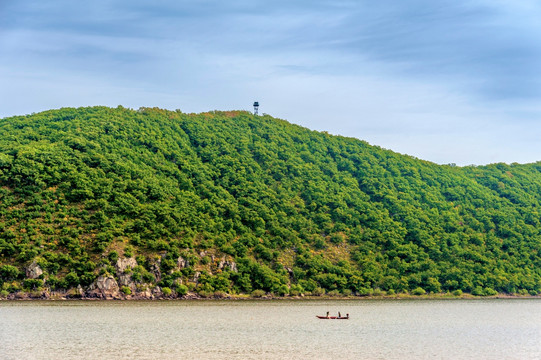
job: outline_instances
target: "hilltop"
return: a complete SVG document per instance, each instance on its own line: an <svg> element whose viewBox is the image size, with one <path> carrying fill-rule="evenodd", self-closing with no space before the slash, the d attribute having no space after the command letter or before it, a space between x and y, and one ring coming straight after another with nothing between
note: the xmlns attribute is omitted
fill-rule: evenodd
<svg viewBox="0 0 541 360"><path fill-rule="evenodd" d="M316 132L267 115L258 117L244 111L212 112L193 114L150 108L131 110L122 107L69 108L0 119L0 297L48 297L60 294L75 297L138 297L224 296L228 294L321 295L347 295L448 293L481 295L510 294L536 295L541 292L540 216L541 200L541 163L460 167L439 165L369 145L364 141Z"/></svg>

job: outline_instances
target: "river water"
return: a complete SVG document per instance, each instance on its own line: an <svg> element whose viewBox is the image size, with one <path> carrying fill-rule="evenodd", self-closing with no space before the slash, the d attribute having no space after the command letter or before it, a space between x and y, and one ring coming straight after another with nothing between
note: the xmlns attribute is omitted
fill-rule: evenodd
<svg viewBox="0 0 541 360"><path fill-rule="evenodd" d="M541 299L491 299L487 300L335 300L331 301L309 300L241 301L106 301L38 301L0 302L0 359L128 359L418 359L541 359ZM350 314L350 320L319 320L314 315L328 312Z"/></svg>

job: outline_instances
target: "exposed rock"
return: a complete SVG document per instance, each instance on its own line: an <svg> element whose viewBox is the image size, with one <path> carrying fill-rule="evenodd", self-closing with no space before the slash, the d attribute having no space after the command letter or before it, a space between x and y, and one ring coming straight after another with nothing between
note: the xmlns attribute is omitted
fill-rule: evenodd
<svg viewBox="0 0 541 360"><path fill-rule="evenodd" d="M131 272L127 270L137 267L137 263L134 257L130 258L120 258L117 260L116 267L118 278L119 286L126 286L132 290L132 294L135 290L136 286L132 279Z"/></svg>
<svg viewBox="0 0 541 360"><path fill-rule="evenodd" d="M136 267L137 263L134 257L130 257L132 258L119 258L117 261L116 265L116 269L118 273L124 273L128 268L128 267L132 269Z"/></svg>
<svg viewBox="0 0 541 360"><path fill-rule="evenodd" d="M224 256L221 261L220 261L217 268L221 270L228 269L233 272L238 272L237 266L235 262L233 261L227 261Z"/></svg>
<svg viewBox="0 0 541 360"><path fill-rule="evenodd" d="M7 299L11 300L15 299L16 300L26 300L30 298L28 293L22 292L20 291L13 294L9 294L12 295Z"/></svg>
<svg viewBox="0 0 541 360"><path fill-rule="evenodd" d="M188 260L182 257L179 257L177 261L177 265L179 269L181 269L186 268L190 266L190 264Z"/></svg>
<svg viewBox="0 0 541 360"><path fill-rule="evenodd" d="M155 263L151 264L150 268L150 272L155 276L156 282L162 281L161 280L161 272L160 267L161 263L161 259L157 259Z"/></svg>
<svg viewBox="0 0 541 360"><path fill-rule="evenodd" d="M43 274L43 271L36 261L34 260L26 269L26 277L30 279L36 279Z"/></svg>
<svg viewBox="0 0 541 360"><path fill-rule="evenodd" d="M157 286L153 289L152 290L152 297L154 298L158 298L162 297L163 293L160 287L158 286Z"/></svg>
<svg viewBox="0 0 541 360"><path fill-rule="evenodd" d="M89 290L89 297L110 298L119 298L119 287L117 281L111 276L99 276L94 283L90 285Z"/></svg>
<svg viewBox="0 0 541 360"><path fill-rule="evenodd" d="M187 294L182 297L185 299L193 300L196 299L200 299L200 296L197 294L192 292L188 292Z"/></svg>
<svg viewBox="0 0 541 360"><path fill-rule="evenodd" d="M135 286L134 282L132 281L131 274L126 274L124 273L119 275L119 286L127 286L133 289Z"/></svg>
<svg viewBox="0 0 541 360"><path fill-rule="evenodd" d="M285 270L290 274L288 275L292 278L294 277L294 273L292 269L288 267L285 267Z"/></svg>
<svg viewBox="0 0 541 360"><path fill-rule="evenodd" d="M138 297L144 299L153 299L152 291L147 287L145 287L144 290L143 290L138 293L137 294Z"/></svg>

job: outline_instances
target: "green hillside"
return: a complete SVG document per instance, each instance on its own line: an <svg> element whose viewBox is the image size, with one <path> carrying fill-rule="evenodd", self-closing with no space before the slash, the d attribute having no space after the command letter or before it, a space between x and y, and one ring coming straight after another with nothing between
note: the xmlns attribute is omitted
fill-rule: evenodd
<svg viewBox="0 0 541 360"><path fill-rule="evenodd" d="M480 167L441 166L370 145L363 141L312 131L269 116L255 116L243 111L190 114L149 108L135 109L95 107L74 109L70 108L0 119L0 297L29 295L48 297L56 293L87 297L172 297L184 295L215 296L272 293L277 296L306 294L359 295L406 293L539 294L541 290L541 163L522 165L498 164Z"/></svg>

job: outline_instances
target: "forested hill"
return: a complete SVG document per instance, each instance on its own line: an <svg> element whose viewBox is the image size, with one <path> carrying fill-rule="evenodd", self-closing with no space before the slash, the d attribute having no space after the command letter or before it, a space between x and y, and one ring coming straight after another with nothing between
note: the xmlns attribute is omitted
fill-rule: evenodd
<svg viewBox="0 0 541 360"><path fill-rule="evenodd" d="M372 146L363 141L316 132L267 116L257 116L241 111L188 114L148 108L135 109L92 107L63 109L0 119L0 297L29 295L50 297L54 292L86 297L172 297L186 295L215 296L272 293L276 295L322 294L465 293L488 296L497 293L537 294L541 292L541 163L522 165L499 164L464 168L439 165Z"/></svg>

